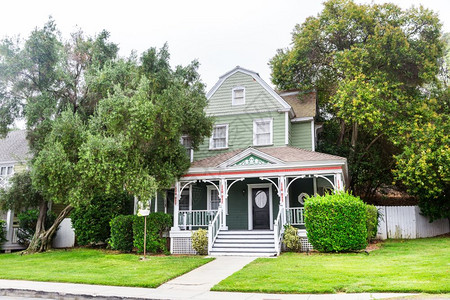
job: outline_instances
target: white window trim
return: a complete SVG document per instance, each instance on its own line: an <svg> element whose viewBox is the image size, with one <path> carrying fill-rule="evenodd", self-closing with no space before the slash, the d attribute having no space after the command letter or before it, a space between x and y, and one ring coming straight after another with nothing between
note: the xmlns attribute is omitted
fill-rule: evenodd
<svg viewBox="0 0 450 300"><path fill-rule="evenodd" d="M263 146L272 145L273 143L273 118L263 118L261 119L254 119L253 122L253 145L256 146ZM257 144L256 134L257 132L257 122L267 122L269 121L270 123L270 140L268 144Z"/></svg>
<svg viewBox="0 0 450 300"><path fill-rule="evenodd" d="M193 148L190 148L189 150L189 154L190 162L193 162L194 156L194 152ZM190 137L187 135L182 135L180 139L180 142L183 146L183 139L188 138Z"/></svg>
<svg viewBox="0 0 450 300"><path fill-rule="evenodd" d="M237 86L232 89L232 106L236 106L245 105L246 99L246 92L245 87L241 86ZM235 103L235 90L243 90L243 103Z"/></svg>
<svg viewBox="0 0 450 300"><path fill-rule="evenodd" d="M211 191L216 190L217 192L217 188L212 185L207 185L207 210L211 210ZM220 203L219 204L220 206Z"/></svg>
<svg viewBox="0 0 450 300"><path fill-rule="evenodd" d="M221 147L215 148L213 146L213 134L211 135L209 145L209 150L215 150L228 149L228 124L215 124L213 128L213 130L217 127L221 127L225 126L226 128L226 133L225 140L226 138L225 147Z"/></svg>

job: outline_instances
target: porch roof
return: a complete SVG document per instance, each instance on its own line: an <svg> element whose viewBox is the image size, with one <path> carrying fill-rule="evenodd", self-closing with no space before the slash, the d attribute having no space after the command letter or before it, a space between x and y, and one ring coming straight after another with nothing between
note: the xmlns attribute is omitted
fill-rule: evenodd
<svg viewBox="0 0 450 300"><path fill-rule="evenodd" d="M346 161L345 158L333 155L302 149L290 146L284 146L282 147L258 147L256 148L252 147L234 150L220 154L196 161L191 164L191 168L213 168L218 167L225 162L245 151L251 148L261 152L281 161L286 163L324 161L341 161L344 165Z"/></svg>

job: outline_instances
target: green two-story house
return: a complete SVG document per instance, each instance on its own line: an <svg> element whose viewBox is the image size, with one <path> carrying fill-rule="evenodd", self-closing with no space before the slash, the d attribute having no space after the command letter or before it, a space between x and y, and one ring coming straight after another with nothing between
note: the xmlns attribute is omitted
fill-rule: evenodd
<svg viewBox="0 0 450 300"><path fill-rule="evenodd" d="M192 230L202 227L208 229L209 241L209 253L214 255L277 255L280 250L280 242L284 226L287 222L303 229L303 199L308 195L321 194L329 190L340 190L344 188L347 169L346 158L315 152L316 133L321 127L315 121L317 107L315 92L303 93L296 91L276 92L254 72L238 66L222 76L207 94L208 103L207 114L214 117L215 124L210 138L205 140L197 151L189 151L192 163L187 173L176 182L174 190L169 191L165 201L169 200L174 216L174 223L170 233L172 253L192 253L190 238ZM182 142L189 145L187 136Z"/></svg>

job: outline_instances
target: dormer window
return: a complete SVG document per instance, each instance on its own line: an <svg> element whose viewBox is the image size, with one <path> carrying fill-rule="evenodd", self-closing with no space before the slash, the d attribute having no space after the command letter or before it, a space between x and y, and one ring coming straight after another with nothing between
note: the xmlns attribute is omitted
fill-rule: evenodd
<svg viewBox="0 0 450 300"><path fill-rule="evenodd" d="M232 105L244 105L245 103L245 88L243 87L236 87L232 89Z"/></svg>
<svg viewBox="0 0 450 300"><path fill-rule="evenodd" d="M213 129L212 135L210 139L210 148L211 150L220 149L224 149L228 148L228 124L222 124L220 125L215 125Z"/></svg>

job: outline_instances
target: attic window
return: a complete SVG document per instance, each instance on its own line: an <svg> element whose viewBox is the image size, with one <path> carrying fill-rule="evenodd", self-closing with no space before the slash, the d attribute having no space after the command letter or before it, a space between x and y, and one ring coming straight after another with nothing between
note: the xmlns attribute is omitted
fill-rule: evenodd
<svg viewBox="0 0 450 300"><path fill-rule="evenodd" d="M244 105L245 103L245 88L243 87L236 87L232 89L232 105Z"/></svg>

